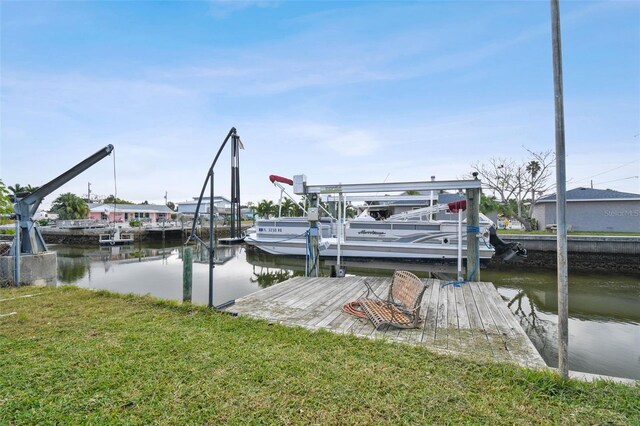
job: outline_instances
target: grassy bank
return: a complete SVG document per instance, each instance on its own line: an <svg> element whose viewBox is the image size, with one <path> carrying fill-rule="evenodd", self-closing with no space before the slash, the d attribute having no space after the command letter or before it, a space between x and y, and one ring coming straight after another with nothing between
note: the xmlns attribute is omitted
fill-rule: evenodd
<svg viewBox="0 0 640 426"><path fill-rule="evenodd" d="M640 420L640 389L611 383L561 382L551 373L531 371L507 365L481 364L434 354L425 349L279 326L244 318L236 318L197 307L190 307L133 296L121 296L72 288L50 289L26 288L0 290L0 300L39 292L43 294L0 302L0 314L17 313L0 319L0 424L125 424L290 424L360 424L483 423L487 424L576 423L638 424Z"/></svg>

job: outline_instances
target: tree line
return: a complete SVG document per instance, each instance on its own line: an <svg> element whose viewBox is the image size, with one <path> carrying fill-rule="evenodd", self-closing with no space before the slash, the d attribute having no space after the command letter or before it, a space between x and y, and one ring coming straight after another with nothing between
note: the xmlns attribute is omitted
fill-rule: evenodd
<svg viewBox="0 0 640 426"><path fill-rule="evenodd" d="M58 215L61 220L73 220L86 218L89 212L88 199L80 197L72 193L68 192L60 195L53 201L50 211ZM13 203L16 197L23 198L40 188L29 185L24 186L17 184L6 186L0 178L0 214L9 215L13 213ZM101 202L105 204L128 205L134 204L133 202L119 198L113 195L110 195ZM175 204L170 201L166 204L170 209L175 211ZM142 204L150 204L146 200Z"/></svg>

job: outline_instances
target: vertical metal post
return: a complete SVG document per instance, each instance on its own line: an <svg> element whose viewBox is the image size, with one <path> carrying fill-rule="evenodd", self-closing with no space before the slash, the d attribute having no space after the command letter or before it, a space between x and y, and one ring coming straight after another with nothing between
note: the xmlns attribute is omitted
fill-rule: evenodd
<svg viewBox="0 0 640 426"><path fill-rule="evenodd" d="M214 257L214 231L213 227L214 219L214 206L213 202L214 198L214 174L213 169L210 174L210 194L209 229L209 273L208 280L209 286L208 305L209 309L213 307L213 279Z"/></svg>
<svg viewBox="0 0 640 426"><path fill-rule="evenodd" d="M463 210L459 208L458 213L458 243L457 250L458 248L457 255L457 279L460 283L463 279L462 270L462 214Z"/></svg>
<svg viewBox="0 0 640 426"><path fill-rule="evenodd" d="M479 213L480 189L467 189L467 281L480 282L479 253L479 243L478 239L479 227Z"/></svg>
<svg viewBox="0 0 640 426"><path fill-rule="evenodd" d="M338 227L337 232L337 251L336 270L337 276L341 276L340 270L341 268L341 249L343 224L342 215L342 210L343 194L339 193L337 213L338 219L337 217L337 222Z"/></svg>
<svg viewBox="0 0 640 426"><path fill-rule="evenodd" d="M308 211L309 219L308 251L306 258L306 272L305 276L319 276L319 241L322 230L322 226L319 220L320 209L319 208L320 202L318 194L311 194L313 195L309 201L310 207Z"/></svg>
<svg viewBox="0 0 640 426"><path fill-rule="evenodd" d="M241 218L240 195L239 168L239 158L240 142L238 134L233 134L231 142L231 209L230 234L230 238L239 238L241 233Z"/></svg>
<svg viewBox="0 0 640 426"><path fill-rule="evenodd" d="M139 262L142 262L142 249L141 245L142 243L142 234L141 227L142 223L141 218L139 218L138 225L138 249L139 257L138 255ZM117 227L116 223L113 225ZM114 223L115 221L115 215L114 217Z"/></svg>
<svg viewBox="0 0 640 426"><path fill-rule="evenodd" d="M236 140L235 146L236 145L235 173L236 183L236 201L237 205L236 216L236 233L235 237L240 239L242 230L241 221L241 210L240 187L240 178L239 163L240 139L236 134L235 140Z"/></svg>
<svg viewBox="0 0 640 426"><path fill-rule="evenodd" d="M432 189L430 192L430 207L433 208L434 202L434 192ZM434 214L433 209L430 214L430 220L433 221L434 219ZM435 181L436 176L431 176L431 180L432 182Z"/></svg>
<svg viewBox="0 0 640 426"><path fill-rule="evenodd" d="M231 192L230 221L230 231L229 238L235 238L235 160L235 150L236 146L235 139L235 134L231 140Z"/></svg>
<svg viewBox="0 0 640 426"><path fill-rule="evenodd" d="M551 20L552 38L555 120L556 180L557 193L556 198L557 246L558 303L558 367L563 379L568 380L568 276L567 253L566 202L565 135L564 130L562 57L559 7L559 0L551 0Z"/></svg>
<svg viewBox="0 0 640 426"><path fill-rule="evenodd" d="M192 302L192 269L193 263L192 248L184 246L183 251L183 302Z"/></svg>
<svg viewBox="0 0 640 426"><path fill-rule="evenodd" d="M13 245L14 249L14 286L19 288L20 284L20 268L21 260L20 262L21 250L21 230L19 217L15 219L16 226Z"/></svg>

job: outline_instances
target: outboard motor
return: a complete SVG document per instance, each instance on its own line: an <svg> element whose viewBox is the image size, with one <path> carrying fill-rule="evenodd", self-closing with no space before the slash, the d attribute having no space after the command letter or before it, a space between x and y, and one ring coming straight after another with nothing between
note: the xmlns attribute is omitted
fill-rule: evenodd
<svg viewBox="0 0 640 426"><path fill-rule="evenodd" d="M495 254L501 258L506 261L513 259L516 255L522 257L527 258L527 250L521 246L519 242L515 242L507 243L498 237L496 229L493 225L489 229L489 239L490 243L495 249Z"/></svg>

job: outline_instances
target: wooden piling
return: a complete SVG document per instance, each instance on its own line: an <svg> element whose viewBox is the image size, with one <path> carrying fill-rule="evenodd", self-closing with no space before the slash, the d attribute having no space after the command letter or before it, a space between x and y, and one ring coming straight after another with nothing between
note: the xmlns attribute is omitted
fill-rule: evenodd
<svg viewBox="0 0 640 426"><path fill-rule="evenodd" d="M184 247L183 250L183 302L187 302L191 303L192 299L192 276L193 260L192 247Z"/></svg>
<svg viewBox="0 0 640 426"><path fill-rule="evenodd" d="M478 239L479 227L479 215L480 193L480 189L467 189L466 194L467 192L467 281L480 282L479 254L479 243Z"/></svg>

